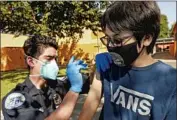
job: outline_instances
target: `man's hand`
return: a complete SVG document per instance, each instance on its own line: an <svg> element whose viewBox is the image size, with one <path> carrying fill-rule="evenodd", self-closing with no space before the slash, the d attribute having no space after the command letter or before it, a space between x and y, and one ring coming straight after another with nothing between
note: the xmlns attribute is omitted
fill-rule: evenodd
<svg viewBox="0 0 177 120"><path fill-rule="evenodd" d="M108 52L104 52L104 53L97 54L96 57L96 68L97 72L100 72L98 73L103 72L104 72L108 69L110 68L110 64L114 63L113 62L111 56Z"/></svg>
<svg viewBox="0 0 177 120"><path fill-rule="evenodd" d="M78 92L77 93L81 92L81 91L83 84L83 80L82 76L80 72L80 69L85 69L87 68L87 64L83 64L83 61L82 60L78 60L74 61L74 55L70 60L68 64L66 73L69 80L71 84L71 86L70 90L74 92Z"/></svg>

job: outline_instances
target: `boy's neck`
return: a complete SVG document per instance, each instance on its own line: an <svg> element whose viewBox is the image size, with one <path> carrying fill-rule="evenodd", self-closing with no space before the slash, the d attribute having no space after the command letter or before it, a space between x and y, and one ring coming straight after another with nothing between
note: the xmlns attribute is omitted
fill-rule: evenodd
<svg viewBox="0 0 177 120"><path fill-rule="evenodd" d="M142 53L144 54L140 54L139 56L132 64L133 67L145 67L150 65L158 61L158 60L153 59L151 55L152 54L148 54Z"/></svg>

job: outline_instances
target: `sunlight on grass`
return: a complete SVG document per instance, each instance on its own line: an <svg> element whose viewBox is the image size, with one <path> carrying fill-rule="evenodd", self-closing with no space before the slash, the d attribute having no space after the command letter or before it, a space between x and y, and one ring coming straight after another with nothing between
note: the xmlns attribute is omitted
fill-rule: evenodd
<svg viewBox="0 0 177 120"><path fill-rule="evenodd" d="M9 92L19 83L22 83L25 79L28 74L28 70L13 70L15 71L1 72L1 99ZM60 76L65 76L66 74L66 68L63 68L59 70L59 76L62 77ZM82 73L88 73L88 70L81 70Z"/></svg>
<svg viewBox="0 0 177 120"><path fill-rule="evenodd" d="M66 69L64 68L62 69L60 69L59 72L59 76L65 76L66 74Z"/></svg>
<svg viewBox="0 0 177 120"><path fill-rule="evenodd" d="M2 77L1 75L1 99L9 92L10 92L12 88L13 88L19 83L23 82L26 77L26 76L28 73L28 71L26 70L19 70L21 71L17 71L1 72Z"/></svg>
<svg viewBox="0 0 177 120"><path fill-rule="evenodd" d="M24 79L20 79L14 82L9 81L11 80L5 80L1 81L1 99L9 92L10 92L12 88L13 88L19 83L20 83L24 81Z"/></svg>

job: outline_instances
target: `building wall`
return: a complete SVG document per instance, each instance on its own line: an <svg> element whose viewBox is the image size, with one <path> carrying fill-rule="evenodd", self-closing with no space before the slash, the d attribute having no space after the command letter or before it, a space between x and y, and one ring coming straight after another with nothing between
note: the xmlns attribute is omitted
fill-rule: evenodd
<svg viewBox="0 0 177 120"><path fill-rule="evenodd" d="M25 41L28 37L26 36L22 36L16 37L15 38L13 34L1 34L1 71L12 70L18 69L22 69L26 68L25 62L24 59L24 53L22 47ZM91 30L84 30L84 32L83 36L79 41L77 48L79 48L83 49L84 52L89 53L89 57L92 59L94 58L97 53L106 51L106 48L100 48L101 44L100 39L99 41L100 36L103 36L102 32L101 34L100 32L98 36L96 36L94 35ZM59 42L64 41L67 39L60 39Z"/></svg>
<svg viewBox="0 0 177 120"><path fill-rule="evenodd" d="M22 36L16 37L15 38L13 34L1 34L1 47L22 47L25 41L28 37L26 36Z"/></svg>
<svg viewBox="0 0 177 120"><path fill-rule="evenodd" d="M16 37L15 38L13 34L1 34L1 71L15 70L18 69L26 69L27 67L25 63L24 57L24 53L22 47L25 41L28 37L26 36L22 36Z"/></svg>
<svg viewBox="0 0 177 120"><path fill-rule="evenodd" d="M79 48L83 49L84 52L89 53L89 54L92 60L92 58L94 58L97 53L105 52L107 50L106 47L103 46L100 40L100 36L101 37L105 35L101 32L98 33L98 35L94 35L92 31L90 30L88 30L84 29L84 31L83 29L84 33L81 39L79 39L78 46L77 48ZM64 38L66 39L59 39L59 44L62 42L67 40L69 38Z"/></svg>
<svg viewBox="0 0 177 120"><path fill-rule="evenodd" d="M173 34L175 39L174 42L175 40L174 45L173 54L176 58L177 56L176 50L177 52L176 47L177 43L176 45L177 39L177 25L176 23L173 29Z"/></svg>
<svg viewBox="0 0 177 120"><path fill-rule="evenodd" d="M6 71L20 69L26 69L27 67L25 63L24 54L23 49L20 47L3 47L5 48L1 48L1 71Z"/></svg>

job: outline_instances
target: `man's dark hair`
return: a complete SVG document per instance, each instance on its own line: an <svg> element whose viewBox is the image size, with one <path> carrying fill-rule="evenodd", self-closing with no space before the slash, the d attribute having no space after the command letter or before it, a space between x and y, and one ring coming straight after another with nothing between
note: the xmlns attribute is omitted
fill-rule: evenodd
<svg viewBox="0 0 177 120"><path fill-rule="evenodd" d="M112 32L117 33L121 32L122 31L129 31L133 32L133 34L138 42L140 45L140 43L144 36L148 35L152 35L152 40L151 44L147 47L147 52L148 54L152 52L157 38L159 34L160 30L160 10L156 2L152 1L118 1L116 2L115 2L109 6L102 17L101 22L101 26L103 31L105 31L106 27L107 26Z"/></svg>
<svg viewBox="0 0 177 120"><path fill-rule="evenodd" d="M31 56L32 57L37 58L43 53L44 49L48 47L52 47L56 49L56 50L58 49L58 45L56 41L56 40L51 37L44 36L40 35L35 35L33 36L28 38L25 42L23 47L25 55L27 56Z"/></svg>

